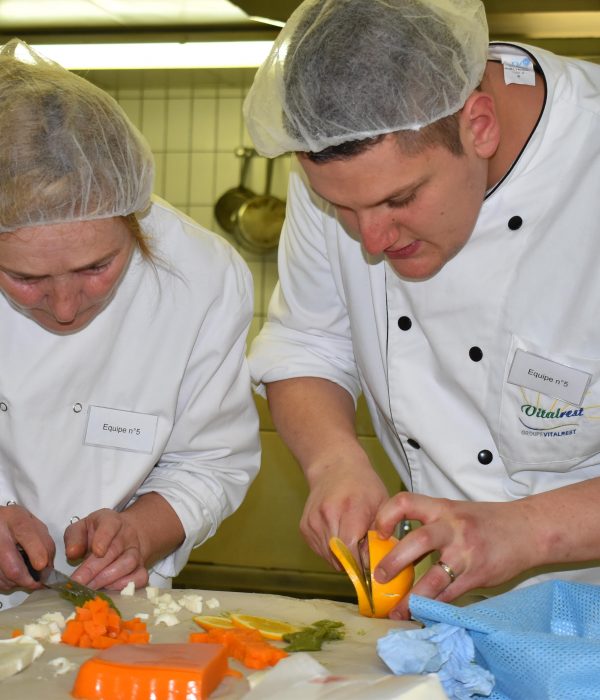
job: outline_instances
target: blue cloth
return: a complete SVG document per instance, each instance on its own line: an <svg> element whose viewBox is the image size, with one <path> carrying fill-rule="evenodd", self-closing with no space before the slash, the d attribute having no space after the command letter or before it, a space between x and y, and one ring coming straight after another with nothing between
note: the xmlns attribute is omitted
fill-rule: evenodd
<svg viewBox="0 0 600 700"><path fill-rule="evenodd" d="M442 623L438 623L424 629L408 630L393 630L377 641L377 653L396 675L411 674L422 674L436 672L448 697L454 700L468 700L475 694L489 696L494 683L492 674L474 663L474 644L468 633L462 628Z"/></svg>
<svg viewBox="0 0 600 700"><path fill-rule="evenodd" d="M600 586L554 580L514 590L463 608L414 595L410 596L410 608L414 618L425 623L429 629L442 623L467 630L475 649L475 662L493 672L496 683L489 700L591 700L600 698Z"/></svg>

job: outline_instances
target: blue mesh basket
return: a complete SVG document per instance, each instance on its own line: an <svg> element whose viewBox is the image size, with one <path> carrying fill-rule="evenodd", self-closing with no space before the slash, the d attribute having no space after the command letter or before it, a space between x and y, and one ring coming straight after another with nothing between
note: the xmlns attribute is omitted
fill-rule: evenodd
<svg viewBox="0 0 600 700"><path fill-rule="evenodd" d="M492 672L497 682L489 700L589 700L600 699L600 586L554 580L518 589L466 607L458 607L414 595L409 598L412 616L428 625L440 622L465 628L473 640L476 652L475 661Z"/></svg>

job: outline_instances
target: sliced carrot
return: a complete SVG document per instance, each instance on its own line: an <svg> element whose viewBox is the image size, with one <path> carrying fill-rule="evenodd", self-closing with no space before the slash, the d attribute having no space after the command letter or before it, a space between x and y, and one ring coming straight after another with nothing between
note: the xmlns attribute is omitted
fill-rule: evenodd
<svg viewBox="0 0 600 700"><path fill-rule="evenodd" d="M78 642L77 646L81 647L82 648L91 648L92 644L92 641L88 634L82 634Z"/></svg>
<svg viewBox="0 0 600 700"><path fill-rule="evenodd" d="M213 628L205 633L191 633L188 640L193 643L219 643L224 645L228 656L238 660L249 668L260 669L275 665L280 659L288 656L287 652L274 646L262 638L261 634L257 631L252 629L232 628Z"/></svg>
<svg viewBox="0 0 600 700"><path fill-rule="evenodd" d="M109 610L107 614L106 625L108 630L113 632L118 631L121 627L121 619L119 615L113 611Z"/></svg>
<svg viewBox="0 0 600 700"><path fill-rule="evenodd" d="M84 605L92 614L97 612L101 612L105 613L108 609L108 605L106 601L100 597L96 597L89 601Z"/></svg>
<svg viewBox="0 0 600 700"><path fill-rule="evenodd" d="M266 643L256 643L252 642L245 645L243 651L243 656L242 661L247 667L255 669L261 669L266 667L275 665L280 659L286 657L287 653L280 649Z"/></svg>
<svg viewBox="0 0 600 700"><path fill-rule="evenodd" d="M78 620L72 619L67 621L66 625L61 638L63 642L70 645L77 646L80 639L83 633L83 623Z"/></svg>
<svg viewBox="0 0 600 700"><path fill-rule="evenodd" d="M133 632L129 634L128 643L133 644L145 643L149 643L150 639L150 636L148 632Z"/></svg>
<svg viewBox="0 0 600 700"><path fill-rule="evenodd" d="M88 634L92 639L104 635L108 629L104 625L96 621L91 621L85 621L83 624L84 632Z"/></svg>
<svg viewBox="0 0 600 700"><path fill-rule="evenodd" d="M11 638L16 638L23 635L23 630L19 629L13 629L11 634Z"/></svg>
<svg viewBox="0 0 600 700"><path fill-rule="evenodd" d="M120 643L119 640L102 635L92 639L92 648L99 649L105 649Z"/></svg>
<svg viewBox="0 0 600 700"><path fill-rule="evenodd" d="M208 640L205 639L206 633L190 633L188 638L188 642L191 643L202 643Z"/></svg>
<svg viewBox="0 0 600 700"><path fill-rule="evenodd" d="M106 626L108 622L108 611L101 611L99 612L93 612L92 617L91 623L92 622L97 625Z"/></svg>
<svg viewBox="0 0 600 700"><path fill-rule="evenodd" d="M76 618L81 621L88 620L92 620L92 611L88 607L84 605L84 607L76 607Z"/></svg>
<svg viewBox="0 0 600 700"><path fill-rule="evenodd" d="M145 631L146 627L145 623L137 617L127 620L121 620L121 628L132 631Z"/></svg>
<svg viewBox="0 0 600 700"><path fill-rule="evenodd" d="M150 638L145 623L138 618L130 620L124 620L113 610L105 599L98 597L85 603L82 607L76 607L75 618L68 621L61 638L64 643L85 648L105 649L118 644L141 644L148 643Z"/></svg>

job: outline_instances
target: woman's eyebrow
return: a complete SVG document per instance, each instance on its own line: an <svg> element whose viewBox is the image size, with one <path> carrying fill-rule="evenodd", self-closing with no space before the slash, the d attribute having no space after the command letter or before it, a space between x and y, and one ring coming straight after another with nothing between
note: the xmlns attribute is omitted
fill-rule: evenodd
<svg viewBox="0 0 600 700"><path fill-rule="evenodd" d="M99 266L107 262L118 254L119 250L117 249L109 253L94 261L89 262L82 266L70 270L67 272L81 272L96 266ZM32 279L42 279L52 275L48 274L44 274L40 275L8 267L4 265L0 265L0 269L12 275Z"/></svg>

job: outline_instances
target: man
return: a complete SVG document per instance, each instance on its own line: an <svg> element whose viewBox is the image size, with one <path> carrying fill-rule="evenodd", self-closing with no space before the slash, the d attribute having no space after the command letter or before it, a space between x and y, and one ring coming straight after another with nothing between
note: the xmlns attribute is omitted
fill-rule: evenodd
<svg viewBox="0 0 600 700"><path fill-rule="evenodd" d="M409 563L435 551L441 559L415 585L412 592L449 602L476 588L534 580L540 569L600 584L600 508L600 381L600 325L595 320L600 284L595 262L600 254L600 66L558 57L536 48L503 43L489 45L484 10L480 0L306 0L293 15L258 73L245 105L248 129L259 151L267 157L294 150L300 167L291 173L287 217L279 252L280 283L271 302L268 320L252 348L251 363L256 384L265 386L276 426L302 466L311 490L300 527L313 549L331 561L327 539L336 534L352 548L373 525L385 537L405 518L422 522L383 561L376 576L384 582ZM354 435L354 402L362 390L378 436L409 491L389 497ZM392 616L408 617L406 598Z"/></svg>

